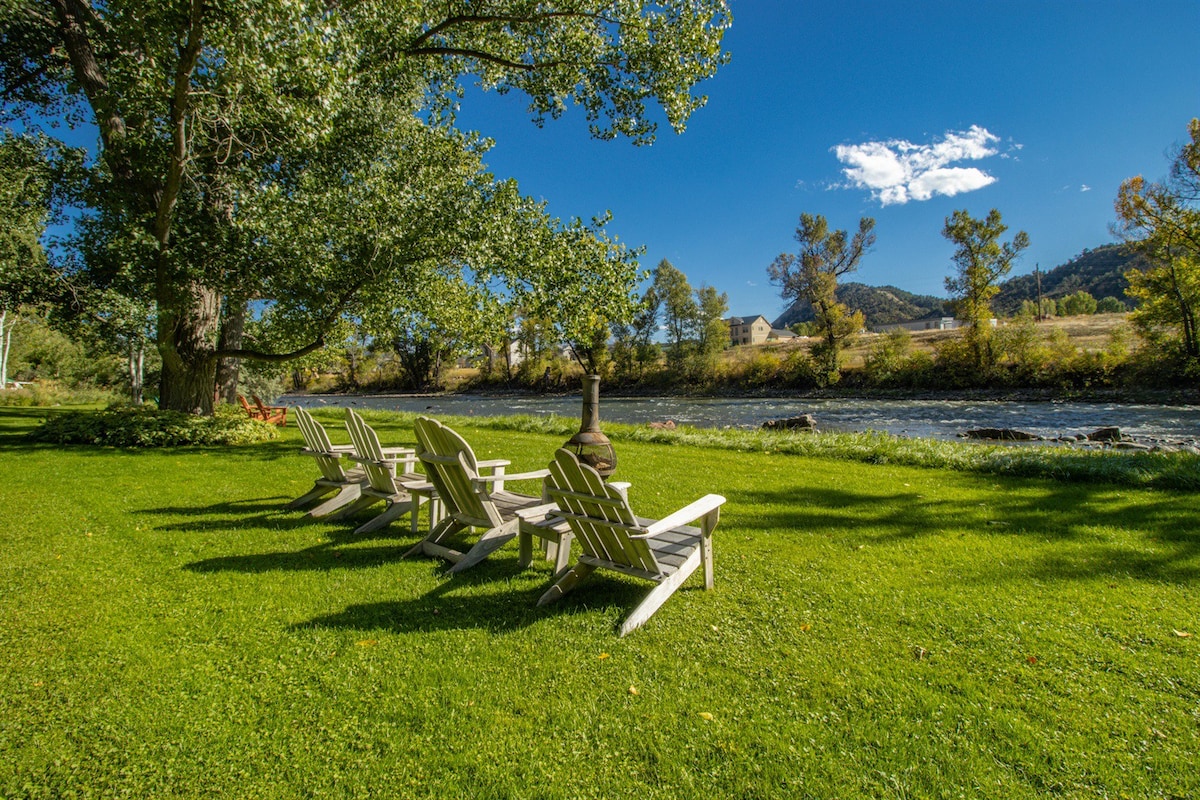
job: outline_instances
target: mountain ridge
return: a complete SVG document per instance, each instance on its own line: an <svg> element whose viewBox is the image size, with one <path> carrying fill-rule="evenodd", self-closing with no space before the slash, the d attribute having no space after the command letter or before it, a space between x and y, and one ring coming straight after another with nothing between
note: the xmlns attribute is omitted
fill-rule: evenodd
<svg viewBox="0 0 1200 800"><path fill-rule="evenodd" d="M1147 262L1142 254L1123 244L1107 244L1093 249L1084 249L1078 256L1041 274L1041 293L1043 298L1057 299L1082 290L1099 299L1111 295L1130 306L1124 292L1128 285L1123 274L1130 268L1142 266ZM868 328L954 315L950 299L929 295L918 295L891 285L873 286L856 282L848 282L837 286L837 299L853 310L861 310L864 314ZM1000 290L993 301L993 309L998 315L1011 316L1019 312L1024 301L1037 301L1037 272L1016 276L1000 284ZM812 307L806 300L798 299L770 324L775 328L784 328L814 319Z"/></svg>

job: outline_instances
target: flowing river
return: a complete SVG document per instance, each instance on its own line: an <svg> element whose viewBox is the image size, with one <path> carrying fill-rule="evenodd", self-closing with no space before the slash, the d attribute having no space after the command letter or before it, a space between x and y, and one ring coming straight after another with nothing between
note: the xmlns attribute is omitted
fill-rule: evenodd
<svg viewBox="0 0 1200 800"><path fill-rule="evenodd" d="M881 431L912 438L952 439L972 428L1013 428L1048 437L1083 435L1104 426L1116 426L1139 441L1193 441L1200 437L1200 405L1173 406L1080 402L937 400L799 399L772 398L602 397L600 405L601 421L637 424L668 421L704 428L756 428L768 420L812 414L820 431ZM582 402L579 396L391 395L296 395L281 397L281 402L313 408L341 406L467 416L556 415L578 419Z"/></svg>

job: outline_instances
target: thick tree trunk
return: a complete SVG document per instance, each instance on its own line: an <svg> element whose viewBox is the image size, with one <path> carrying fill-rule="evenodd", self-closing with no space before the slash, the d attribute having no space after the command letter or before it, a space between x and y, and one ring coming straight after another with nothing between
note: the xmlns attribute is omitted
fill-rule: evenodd
<svg viewBox="0 0 1200 800"><path fill-rule="evenodd" d="M128 363L130 378L130 384L131 402L135 405L143 404L145 339L139 338L129 344Z"/></svg>
<svg viewBox="0 0 1200 800"><path fill-rule="evenodd" d="M157 345L163 361L159 403L159 408L206 416L212 414L216 367L215 346L218 323L218 291L198 284L192 284L183 292L176 294L168 283L160 282Z"/></svg>
<svg viewBox="0 0 1200 800"><path fill-rule="evenodd" d="M242 348L243 337L247 306L244 301L236 301L229 304L222 319L218 341L218 350L236 350ZM237 390L240 373L241 358L220 358L216 368L216 399L223 403L233 404L237 402Z"/></svg>
<svg viewBox="0 0 1200 800"><path fill-rule="evenodd" d="M10 350L12 333L11 326L6 325L8 313L6 308L0 311L0 390L7 388L8 382L7 376L8 372L8 359Z"/></svg>

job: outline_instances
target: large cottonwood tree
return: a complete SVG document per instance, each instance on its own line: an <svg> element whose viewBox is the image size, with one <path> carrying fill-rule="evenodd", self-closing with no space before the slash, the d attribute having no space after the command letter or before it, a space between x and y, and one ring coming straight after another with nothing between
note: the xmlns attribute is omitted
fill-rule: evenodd
<svg viewBox="0 0 1200 800"><path fill-rule="evenodd" d="M967 323L966 338L976 367L982 371L989 367L992 361L991 338L992 300L999 290L999 280L1010 272L1015 261L1029 244L1029 236L1023 231L1017 232L1010 241L1001 243L1000 238L1008 229L997 209L992 209L984 219L973 218L967 210L958 210L945 220L942 235L956 246L954 254L955 273L945 279L946 290L951 294L958 316Z"/></svg>
<svg viewBox="0 0 1200 800"><path fill-rule="evenodd" d="M1122 182L1116 202L1117 231L1145 253L1152 265L1145 269L1131 269L1126 275L1130 285L1126 293L1140 302L1132 317L1139 331L1153 341L1162 330L1174 331L1179 348L1193 362L1200 358L1200 119L1193 119L1188 126L1189 139L1175 151L1168 177L1160 182L1147 182L1141 175Z"/></svg>
<svg viewBox="0 0 1200 800"><path fill-rule="evenodd" d="M221 356L287 359L321 347L324 330L353 310L365 286L403 279L410 266L436 261L473 272L496 251L486 240L504 237L506 212L528 220L512 189L482 172L481 143L450 128L463 81L475 79L486 89L524 92L537 123L579 104L597 137L654 138L654 103L676 131L705 100L692 89L725 61L720 42L731 18L725 0L579 0L555 2L524 0L359 0L345 4L323 0L7 0L1 7L0 76L7 115L31 124L53 117L95 123L101 154L91 177L93 213L109 217L151 287L157 315L156 342L162 361L161 405L198 414L211 410L216 363ZM279 303L278 318L294 325L295 349L271 354L240 347L218 348L218 327L249 300ZM493 214L490 229L482 232L469 213ZM338 199L364 203L339 216L334 206ZM398 187L391 204L368 187ZM421 214L429 201L458 213ZM398 239L410 250L388 250ZM413 224L392 233L398 219ZM378 160L387 176L371 173Z"/></svg>
<svg viewBox="0 0 1200 800"><path fill-rule="evenodd" d="M835 297L838 281L857 269L862 257L875 244L874 219L866 217L860 219L858 230L852 236L845 230L831 230L825 216L802 213L794 237L799 245L797 254L780 254L767 270L771 281L781 287L782 297L786 300L804 299L812 305L815 323L821 341L812 349L826 381L836 383L840 375L840 354L847 339L863 329L864 321L862 311L852 311Z"/></svg>

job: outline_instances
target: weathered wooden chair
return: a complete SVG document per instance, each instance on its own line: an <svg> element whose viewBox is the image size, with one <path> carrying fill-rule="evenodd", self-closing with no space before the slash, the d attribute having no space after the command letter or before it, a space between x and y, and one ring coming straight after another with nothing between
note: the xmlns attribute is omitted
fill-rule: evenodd
<svg viewBox="0 0 1200 800"><path fill-rule="evenodd" d="M382 448L376 433L356 412L346 408L346 424L354 450L346 455L362 467L366 478L360 490L360 497L336 515L333 519L344 519L380 502L385 503L385 510L355 530L356 534L378 530L409 511L416 518L418 506L425 498L413 494L405 484L422 485L426 477L413 471L416 463L416 451L411 448Z"/></svg>
<svg viewBox="0 0 1200 800"><path fill-rule="evenodd" d="M657 584L621 624L620 635L624 635L644 624L698 567L703 566L705 589L713 587L711 536L719 520L719 508L726 501L723 496L711 494L658 521L637 517L631 509L624 489L604 482L598 473L567 450L559 448L550 467L550 476L546 482L546 495L558 505L557 514L566 520L584 550L577 563L540 598L538 605L544 605L561 598L598 567L649 580ZM700 528L684 525L700 520Z"/></svg>
<svg viewBox="0 0 1200 800"><path fill-rule="evenodd" d="M361 467L345 468L345 457L353 452L353 444L333 445L324 427L303 408L296 406L294 415L306 445L300 452L314 457L321 475L315 481L311 490L288 505L292 509L299 508L332 492L338 492L335 496L309 511L308 516L319 517L337 510L360 498L362 485L367 481L365 472Z"/></svg>
<svg viewBox="0 0 1200 800"><path fill-rule="evenodd" d="M263 419L261 412L249 404L245 397L239 394L237 398L240 404L244 410L251 419Z"/></svg>
<svg viewBox="0 0 1200 800"><path fill-rule="evenodd" d="M250 395L253 401L258 414L258 418L268 423L277 425L281 427L286 426L287 410L287 406L267 406L263 402L257 395Z"/></svg>
<svg viewBox="0 0 1200 800"><path fill-rule="evenodd" d="M571 537L570 528L560 519L546 517L555 506L541 498L504 490L504 481L545 478L547 470L515 474L483 474L483 470L503 468L509 461L479 461L465 440L457 433L434 419L421 417L415 423L420 459L425 466L426 474L444 503L446 517L431 529L428 535L405 555L421 553L437 556L453 562L450 573L460 572L478 563L511 539L519 538L519 564L526 568L532 561L534 536L545 542L547 557L555 563L556 575L568 565ZM443 544L447 538L459 532L472 529L483 529L482 535L465 553Z"/></svg>

